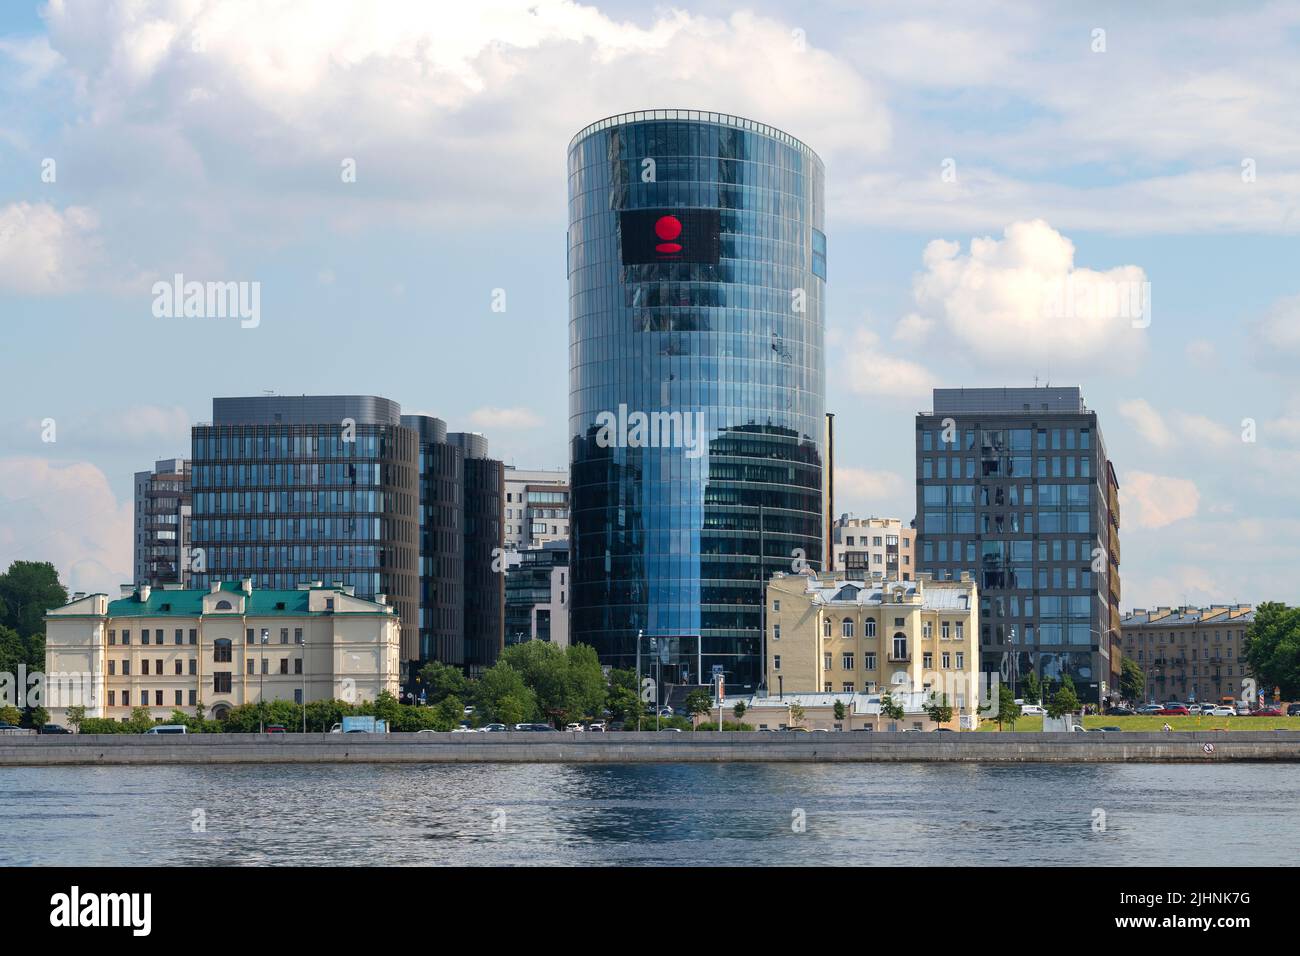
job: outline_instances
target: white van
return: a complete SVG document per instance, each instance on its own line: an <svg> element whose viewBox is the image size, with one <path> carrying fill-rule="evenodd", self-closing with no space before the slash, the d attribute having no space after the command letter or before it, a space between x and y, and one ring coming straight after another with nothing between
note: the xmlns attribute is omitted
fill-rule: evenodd
<svg viewBox="0 0 1300 956"><path fill-rule="evenodd" d="M183 735L189 733L185 725L174 725L157 725L144 732L147 734L179 734Z"/></svg>

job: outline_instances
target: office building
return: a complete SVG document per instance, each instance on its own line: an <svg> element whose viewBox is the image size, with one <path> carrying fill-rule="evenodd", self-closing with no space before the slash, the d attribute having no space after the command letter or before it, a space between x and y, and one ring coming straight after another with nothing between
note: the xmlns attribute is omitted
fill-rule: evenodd
<svg viewBox="0 0 1300 956"><path fill-rule="evenodd" d="M775 575L768 584L768 683L774 694L803 693L889 695L917 713L933 698L946 696L956 715L966 715L972 722L978 706L978 589L970 574L962 574L958 580L932 580L925 574L910 582L885 580L882 575L863 578L841 573Z"/></svg>
<svg viewBox="0 0 1300 956"><path fill-rule="evenodd" d="M955 580L963 571L974 575L980 587L980 646L982 670L1015 685L1031 671L1056 683L1070 675L1082 700L1092 702L1117 694L1111 665L1113 613L1119 598L1119 566L1117 489L1096 414L1086 407L1077 387L935 389L932 412L916 418L918 567L938 580Z"/></svg>
<svg viewBox="0 0 1300 956"><path fill-rule="evenodd" d="M567 542L569 534L569 475L563 471L523 470L507 465L504 472L505 494L505 546L508 552L538 548L548 542L559 541Z"/></svg>
<svg viewBox="0 0 1300 956"><path fill-rule="evenodd" d="M576 134L568 153L570 335L571 641L593 645L604 664L631 669L652 639L684 683L708 683L716 666L736 692L757 689L763 680L762 613L764 580L801 563L820 570L824 545L824 299L826 276L823 165L810 148L786 133L750 119L692 110L656 110L611 116Z"/></svg>
<svg viewBox="0 0 1300 956"><path fill-rule="evenodd" d="M383 593L402 619L401 660L407 666L434 659L473 671L493 662L503 642L504 583L500 572L502 465L487 457L487 442L480 434L448 433L444 422L428 416L402 416L397 402L377 396L263 396L213 399L213 422L196 425L192 432L193 542L207 570L192 575L193 586L250 578L259 589L286 589L314 579L353 589L357 597L370 600Z"/></svg>
<svg viewBox="0 0 1300 956"><path fill-rule="evenodd" d="M569 569L569 553L566 541L550 541L538 547L517 552L518 562L507 570L505 585L506 621L506 644L513 644L536 640L546 641L564 647L569 645L568 613Z"/></svg>
<svg viewBox="0 0 1300 956"><path fill-rule="evenodd" d="M888 580L912 581L915 574L915 529L896 518L857 518L844 513L832 525L832 570L845 572L851 576L870 576L879 572Z"/></svg>
<svg viewBox="0 0 1300 956"><path fill-rule="evenodd" d="M174 458L156 461L152 470L136 472L134 478L134 532L133 539L134 561L134 582L156 585L171 584L188 584L190 568L189 556L191 508L191 462L185 459Z"/></svg>
<svg viewBox="0 0 1300 956"><path fill-rule="evenodd" d="M234 706L268 700L285 700L299 703L333 699L361 702L374 699L383 691L396 694L399 684L400 618L380 594L375 602L355 596L352 587L325 586L319 580L290 589L258 590L249 578L239 582L215 582L203 590L174 587L124 586L121 599L110 601L106 594L87 595L46 613L46 683L52 722L67 726L67 706L84 706L85 715L126 721L135 707L146 707L154 720L165 720L176 708L190 715L202 704L206 715L218 718Z"/></svg>
<svg viewBox="0 0 1300 956"><path fill-rule="evenodd" d="M1122 651L1146 674L1145 699L1149 702L1220 702L1227 698L1253 705L1260 691L1271 694L1272 688L1256 688L1251 678L1246 652L1246 633L1255 616L1251 605L1236 604L1205 607L1159 607L1153 610L1135 608L1122 618Z"/></svg>

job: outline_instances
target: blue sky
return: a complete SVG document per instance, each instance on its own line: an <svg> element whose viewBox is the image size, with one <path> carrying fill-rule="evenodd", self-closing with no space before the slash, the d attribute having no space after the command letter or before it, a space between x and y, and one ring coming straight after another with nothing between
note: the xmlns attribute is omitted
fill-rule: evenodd
<svg viewBox="0 0 1300 956"><path fill-rule="evenodd" d="M0 383L0 565L18 557L52 559L74 588L108 589L130 578L131 472L188 449L188 423L209 418L212 395L374 392L488 435L495 453L522 467L560 467L566 460L567 285L564 274L565 148L577 129L610 113L667 105L736 112L788 130L818 150L827 167L829 409L837 412L839 510L913 517L912 419L935 385L1078 384L1098 414L1123 492L1124 606L1300 599L1300 281L1295 268L1300 217L1300 10L1293 4L1096 4L1083 11L1052 4L788 5L490 2L467 5L160 0L126 3L65 1L0 7ZM261 323L153 316L151 285L178 273L191 279L261 283ZM1096 290L1150 286L1151 322L1143 328L1103 307L1082 316L1053 316L1043 296L1063 283ZM494 289L506 290L506 311L490 309Z"/></svg>

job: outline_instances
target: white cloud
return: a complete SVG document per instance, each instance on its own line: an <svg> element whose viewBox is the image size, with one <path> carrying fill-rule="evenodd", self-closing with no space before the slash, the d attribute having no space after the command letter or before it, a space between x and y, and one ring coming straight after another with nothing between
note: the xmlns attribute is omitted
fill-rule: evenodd
<svg viewBox="0 0 1300 956"><path fill-rule="evenodd" d="M896 472L885 470L875 470L844 466L835 466L835 488L837 500L842 496L855 502L878 501L885 499L895 499L905 494L909 487L909 482Z"/></svg>
<svg viewBox="0 0 1300 956"><path fill-rule="evenodd" d="M1148 530L1157 529L1196 516L1199 507L1200 495L1195 483L1186 479L1137 471L1128 473L1120 483L1121 507L1125 525Z"/></svg>
<svg viewBox="0 0 1300 956"><path fill-rule="evenodd" d="M97 252L97 218L91 210L81 207L69 207L61 211L46 203L16 202L0 208L0 291L12 291L22 294L49 295L74 291L84 282L86 269Z"/></svg>
<svg viewBox="0 0 1300 956"><path fill-rule="evenodd" d="M471 412L469 418L473 425L487 429L520 429L540 427L543 423L543 418L530 409L522 407L503 408L482 407Z"/></svg>
<svg viewBox="0 0 1300 956"><path fill-rule="evenodd" d="M0 457L0 566L7 567L12 560L47 560L53 562L63 582L72 590L102 591L115 595L116 585L132 580L132 504L129 498L119 503L101 469L87 462L61 464L34 457Z"/></svg>
<svg viewBox="0 0 1300 956"><path fill-rule="evenodd" d="M933 322L933 338L959 354L968 355L985 365L1023 369L1026 362L1042 362L1056 369L1124 353L1130 356L1144 348L1145 331L1139 327L1149 314L1144 270L1131 264L1101 272L1075 266L1073 243L1041 219L1011 223L1000 238L973 238L965 255L958 243L944 240L930 241L923 254L925 270L914 278L913 289L917 317L906 320L913 331L925 320Z"/></svg>
<svg viewBox="0 0 1300 956"><path fill-rule="evenodd" d="M935 380L934 376L923 366L908 359L888 354L881 349L879 336L868 329L857 329L850 344L845 350L841 380L855 393L903 400L920 397L928 397Z"/></svg>
<svg viewBox="0 0 1300 956"><path fill-rule="evenodd" d="M1171 446L1175 439L1160 413L1144 399L1136 399L1120 403L1119 413L1134 426L1143 439L1153 446L1164 449Z"/></svg>

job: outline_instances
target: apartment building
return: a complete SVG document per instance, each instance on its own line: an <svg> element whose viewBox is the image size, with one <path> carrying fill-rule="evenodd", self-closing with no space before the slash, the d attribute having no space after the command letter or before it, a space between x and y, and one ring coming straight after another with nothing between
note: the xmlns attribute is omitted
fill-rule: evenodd
<svg viewBox="0 0 1300 956"><path fill-rule="evenodd" d="M386 690L395 695L399 689L400 616L383 594L370 601L356 596L353 587L312 581L292 590L255 590L250 578L239 582L215 582L206 590L124 586L122 598L110 601L105 593L83 596L46 613L47 706L53 723L66 724L67 706L84 705L86 716L127 720L135 707L146 707L155 719L165 719L177 708L191 714L202 703L208 715L218 717L233 706L267 700L288 700L298 703L329 699L366 701Z"/></svg>
<svg viewBox="0 0 1300 956"><path fill-rule="evenodd" d="M839 571L819 574L774 575L767 588L767 696L795 693L889 694L915 713L933 696L947 695L956 713L973 717L978 705L978 591L970 574L962 574L959 580L936 581L923 574L913 581L889 581L880 576L862 579Z"/></svg>
<svg viewBox="0 0 1300 956"><path fill-rule="evenodd" d="M536 640L550 642L564 648L569 644L568 618L569 554L567 541L551 541L541 546L517 552L517 563L508 568L505 581L506 623L506 645Z"/></svg>
<svg viewBox="0 0 1300 956"><path fill-rule="evenodd" d="M524 470L505 465L504 475L505 495L504 505L505 547L508 552L541 547L546 542L567 541L569 533L569 478L568 471Z"/></svg>
<svg viewBox="0 0 1300 956"><path fill-rule="evenodd" d="M134 495L133 562L135 583L188 585L190 581L190 528L192 508L191 477L191 463L188 459L173 458L155 461L153 469L134 473Z"/></svg>
<svg viewBox="0 0 1300 956"><path fill-rule="evenodd" d="M1148 701L1216 702L1226 697L1253 702L1260 690L1271 692L1271 688L1256 688L1249 670L1245 649L1246 632L1255 617L1252 605L1236 604L1205 607L1159 607L1153 610L1133 609L1121 620L1123 653L1137 663L1146 676L1146 697Z"/></svg>
<svg viewBox="0 0 1300 956"><path fill-rule="evenodd" d="M916 530L896 518L857 518L845 513L832 524L832 570L843 571L850 575L868 576L880 572L888 580L912 581L916 571L915 560Z"/></svg>

